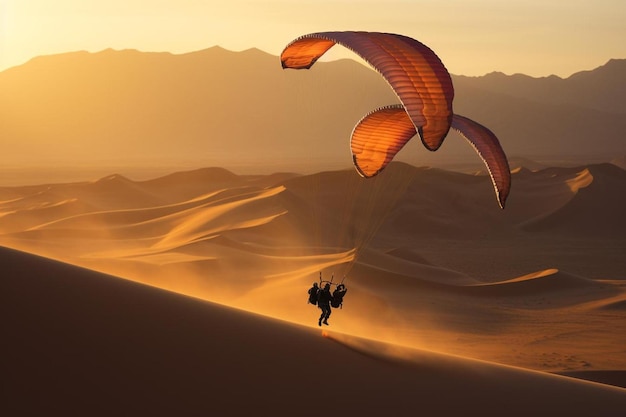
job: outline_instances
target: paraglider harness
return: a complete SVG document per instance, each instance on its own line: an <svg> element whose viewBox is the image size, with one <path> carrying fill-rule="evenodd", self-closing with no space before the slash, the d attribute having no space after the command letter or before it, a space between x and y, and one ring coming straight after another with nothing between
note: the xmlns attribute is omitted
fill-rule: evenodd
<svg viewBox="0 0 626 417"><path fill-rule="evenodd" d="M324 284L330 284L331 286L336 285L336 290L332 292L333 296L331 303L332 308L342 308L343 302L343 297L347 290L341 291L337 293L337 289L341 288L345 289L345 285L343 283L345 277L338 283L333 282L334 280L334 275L331 275L331 279L330 281L322 279L322 272L320 272L319 279L319 284L315 283L308 291L309 296L308 301L309 304L317 305L318 298L319 294L322 290Z"/></svg>

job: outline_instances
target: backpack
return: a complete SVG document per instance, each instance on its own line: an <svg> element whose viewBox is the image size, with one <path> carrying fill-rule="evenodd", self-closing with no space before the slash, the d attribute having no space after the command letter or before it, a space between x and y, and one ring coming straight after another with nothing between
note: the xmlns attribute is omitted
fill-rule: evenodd
<svg viewBox="0 0 626 417"><path fill-rule="evenodd" d="M320 288L315 287L311 287L308 291L309 296L308 301L310 304L315 305L317 304L319 289Z"/></svg>
<svg viewBox="0 0 626 417"><path fill-rule="evenodd" d="M333 293L333 297L331 301L331 306L335 308L341 307L342 306L343 298L345 294L346 291L337 291L337 290Z"/></svg>

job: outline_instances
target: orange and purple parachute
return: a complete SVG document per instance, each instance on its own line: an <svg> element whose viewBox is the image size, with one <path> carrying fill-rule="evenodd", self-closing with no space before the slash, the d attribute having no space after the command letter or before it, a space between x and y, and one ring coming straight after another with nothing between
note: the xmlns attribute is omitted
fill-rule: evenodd
<svg viewBox="0 0 626 417"><path fill-rule="evenodd" d="M450 74L433 51L418 41L402 35L372 32L322 32L302 36L291 42L281 53L282 68L308 69L332 46L339 44L353 51L379 72L390 85L402 104L389 106L374 111L363 118L353 130L351 141L353 160L357 170L363 177L371 177L379 173L408 141L417 134L426 148L432 151L438 150L451 127L460 132L474 147L485 163L492 179L499 204L503 208L510 189L510 172L507 159L496 136L487 128L465 117L453 114L452 105L454 90Z"/></svg>

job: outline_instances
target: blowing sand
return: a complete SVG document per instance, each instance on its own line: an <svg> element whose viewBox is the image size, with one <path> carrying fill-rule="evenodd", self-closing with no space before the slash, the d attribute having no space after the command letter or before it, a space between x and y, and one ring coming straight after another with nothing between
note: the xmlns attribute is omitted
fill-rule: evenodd
<svg viewBox="0 0 626 417"><path fill-rule="evenodd" d="M134 181L116 174L91 182L0 188L0 245L55 259L49 260L6 249L1 250L4 316L8 319L9 350L2 358L9 373L10 410L61 410L109 415L122 408L130 414L189 414L193 411L246 415L253 412L283 415L320 414L318 406L310 408L312 396L328 405L331 414L450 415L471 410L487 415L620 415L626 407L626 281L625 240L626 174L611 164L537 171L518 170L513 173L514 190L504 211L498 209L487 177L393 164L382 174L365 184L352 170L307 175L238 176L218 168L177 173L148 181ZM342 309L334 309L324 338L317 324L318 308L306 304L306 290L321 272L325 279L344 280L349 290ZM605 383L601 384L555 375L559 373Z"/></svg>
<svg viewBox="0 0 626 417"><path fill-rule="evenodd" d="M448 415L471 412L486 415L619 415L626 406L626 389L424 351L416 351L329 332L324 338L321 331L203 301L11 250L1 249L4 332L3 376L4 408L8 415L282 415L319 415L321 406L325 415ZM396 360L383 355L388 349L396 349Z"/></svg>

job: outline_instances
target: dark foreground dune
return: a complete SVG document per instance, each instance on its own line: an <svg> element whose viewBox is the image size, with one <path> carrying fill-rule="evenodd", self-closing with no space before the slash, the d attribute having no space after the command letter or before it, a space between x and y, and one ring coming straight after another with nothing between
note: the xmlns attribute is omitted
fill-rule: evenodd
<svg viewBox="0 0 626 417"><path fill-rule="evenodd" d="M623 416L626 409L626 389L422 351L410 351L411 361L386 359L375 352L387 348L370 341L368 353L359 348L360 340L337 334L324 338L319 331L203 301L0 247L2 310L2 389L1 416L39 415L124 416L250 415L273 416L337 415L346 416L390 415Z"/></svg>

